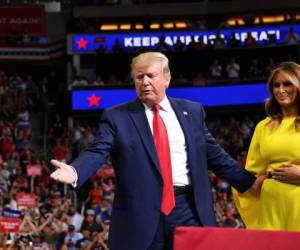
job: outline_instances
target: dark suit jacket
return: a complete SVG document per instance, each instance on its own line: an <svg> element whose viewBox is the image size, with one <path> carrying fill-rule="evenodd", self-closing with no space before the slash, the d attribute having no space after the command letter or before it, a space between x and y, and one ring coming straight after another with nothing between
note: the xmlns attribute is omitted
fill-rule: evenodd
<svg viewBox="0 0 300 250"><path fill-rule="evenodd" d="M75 167L79 177L79 187L103 164L105 163L110 152L116 176L116 187L113 207L109 242L112 250L145 250L152 241L157 228L160 216L160 207L162 195L162 180L159 165L151 132L142 103L138 99L103 111L100 125L100 131L93 144L87 147L71 165ZM214 226L216 222L212 204L211 189L208 176L208 168L216 174L230 182L236 189L242 192L246 190L253 184L255 177L244 170L218 145L208 131L204 122L204 112L202 106L196 103L185 100L169 98L169 99L183 130L186 142L190 180L194 190L194 197L197 211L203 226Z"/></svg>

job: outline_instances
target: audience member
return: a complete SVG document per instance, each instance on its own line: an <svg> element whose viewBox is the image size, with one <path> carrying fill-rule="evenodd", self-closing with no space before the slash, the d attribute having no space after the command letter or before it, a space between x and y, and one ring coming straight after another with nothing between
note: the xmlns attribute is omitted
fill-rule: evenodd
<svg viewBox="0 0 300 250"><path fill-rule="evenodd" d="M240 40L237 39L236 34L237 33L232 32L230 37L227 43L228 44L228 48L238 48L240 45Z"/></svg>
<svg viewBox="0 0 300 250"><path fill-rule="evenodd" d="M299 44L299 36L295 30L296 29L292 26L291 28L290 26L290 29L285 38L286 44L290 45Z"/></svg>
<svg viewBox="0 0 300 250"><path fill-rule="evenodd" d="M185 50L185 46L183 42L181 41L180 37L177 37L176 41L173 46L174 53L175 52L183 52Z"/></svg>
<svg viewBox="0 0 300 250"><path fill-rule="evenodd" d="M239 78L240 66L236 61L234 57L231 57L228 64L227 63L226 69L227 75L229 79L235 79Z"/></svg>
<svg viewBox="0 0 300 250"><path fill-rule="evenodd" d="M253 60L252 58L251 64L248 70L247 75L250 79L258 79L262 78L263 74L262 70L261 69L261 65L260 67L258 58L254 58Z"/></svg>
<svg viewBox="0 0 300 250"><path fill-rule="evenodd" d="M169 47L165 40L165 36L161 36L159 37L159 41L156 45L155 49L160 52L164 52L164 53L169 51Z"/></svg>
<svg viewBox="0 0 300 250"><path fill-rule="evenodd" d="M218 79L222 77L222 67L219 63L218 59L214 59L213 63L210 66L210 76L214 79Z"/></svg>
<svg viewBox="0 0 300 250"><path fill-rule="evenodd" d="M101 75L97 74L96 80L92 83L89 85L94 86L104 86L105 85L103 80L102 79Z"/></svg>
<svg viewBox="0 0 300 250"><path fill-rule="evenodd" d="M115 53L122 53L123 51L123 46L118 38L117 40L116 38L115 42L112 47L112 52Z"/></svg>
<svg viewBox="0 0 300 250"><path fill-rule="evenodd" d="M216 37L215 38L212 42L213 42L213 47L216 49L224 49L225 47L225 41L220 32L221 31L217 31L216 33Z"/></svg>
<svg viewBox="0 0 300 250"><path fill-rule="evenodd" d="M257 45L257 41L253 36L251 32L247 32L247 36L244 43L245 47L253 47Z"/></svg>

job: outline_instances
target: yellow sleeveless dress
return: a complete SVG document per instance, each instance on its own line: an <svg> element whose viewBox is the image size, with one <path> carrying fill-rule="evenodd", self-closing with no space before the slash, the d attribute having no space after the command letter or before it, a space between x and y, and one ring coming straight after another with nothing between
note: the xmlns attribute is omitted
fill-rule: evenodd
<svg viewBox="0 0 300 250"><path fill-rule="evenodd" d="M233 189L235 203L247 228L270 230L277 230L300 231L300 186L282 183L273 179L266 179L263 184L259 198L252 196L248 191L242 194ZM284 163L298 161L300 160L300 132L296 132L294 122L296 118L290 118L284 119L278 127L273 128L268 124L272 119L266 118L257 124L250 146L247 157L246 165L246 169L257 176L258 175L270 172L280 166Z"/></svg>

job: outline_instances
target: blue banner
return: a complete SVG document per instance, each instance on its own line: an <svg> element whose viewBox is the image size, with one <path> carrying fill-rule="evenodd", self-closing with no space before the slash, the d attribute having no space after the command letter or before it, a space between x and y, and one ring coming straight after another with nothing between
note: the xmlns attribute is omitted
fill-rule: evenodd
<svg viewBox="0 0 300 250"><path fill-rule="evenodd" d="M202 87L169 88L166 93L171 97L188 99L192 101L198 102L207 107L224 106L241 105L260 104L264 102L268 96L266 84L254 84L230 86L207 87L201 88ZM107 108L130 100L136 98L136 94L135 89L96 89L94 90L72 90L72 110L76 111L79 110L98 110Z"/></svg>
<svg viewBox="0 0 300 250"><path fill-rule="evenodd" d="M17 210L15 210L8 208L4 208L2 212L2 216L5 218L14 218L19 219L21 216L21 212Z"/></svg>
<svg viewBox="0 0 300 250"><path fill-rule="evenodd" d="M153 49L158 42L161 36L164 36L166 43L171 47L173 46L177 39L179 39L187 46L193 38L197 42L201 37L206 45L210 43L208 42L216 37L216 30L209 31L173 31L165 32L167 31L128 33L118 33L84 34L76 34L72 36L72 53L93 53L100 47L98 46L105 48L109 53L117 39L126 51L134 51L140 47ZM237 39L243 43L247 37L247 33L251 32L252 36L257 40L258 44L263 44L267 40L269 35L273 35L276 43L285 43L285 38L289 31L291 26L289 25L284 25L280 26L276 26L254 27L226 29L220 31L221 36L226 40L228 40L233 32L234 32ZM300 25L292 25L294 28L296 33L300 34Z"/></svg>

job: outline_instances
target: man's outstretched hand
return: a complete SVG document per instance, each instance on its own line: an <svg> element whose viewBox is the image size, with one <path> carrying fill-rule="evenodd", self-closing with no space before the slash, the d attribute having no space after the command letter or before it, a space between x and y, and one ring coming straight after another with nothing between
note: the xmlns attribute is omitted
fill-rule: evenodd
<svg viewBox="0 0 300 250"><path fill-rule="evenodd" d="M51 160L51 164L57 168L50 176L52 178L57 181L62 182L68 184L75 184L75 183L77 180L76 172L74 170L71 166L64 163L60 162L56 160Z"/></svg>

